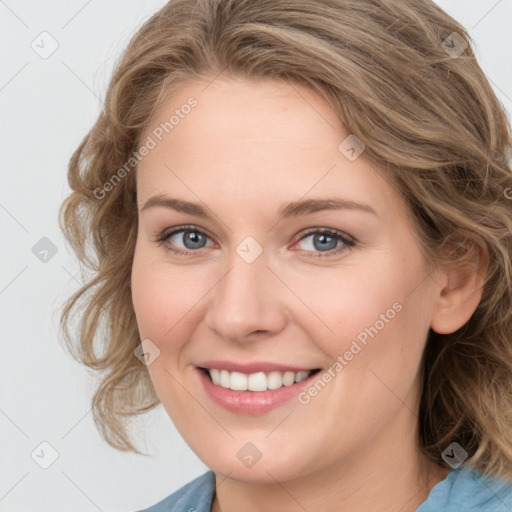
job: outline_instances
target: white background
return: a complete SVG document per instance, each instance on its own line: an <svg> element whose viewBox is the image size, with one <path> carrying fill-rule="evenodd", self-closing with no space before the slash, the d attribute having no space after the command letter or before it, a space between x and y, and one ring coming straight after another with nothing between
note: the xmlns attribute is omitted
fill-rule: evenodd
<svg viewBox="0 0 512 512"><path fill-rule="evenodd" d="M2 328L0 406L0 512L133 511L155 503L207 469L184 443L161 407L135 424L144 434L138 443L152 456L146 457L118 452L102 441L93 423L89 404L94 385L92 377L63 351L59 341L58 325L59 309L64 300L76 287L77 263L66 247L57 222L57 211L68 190L66 175L68 160L97 117L114 62L132 35L149 16L166 3L162 0L138 1L131 0L30 2L25 0L0 1L0 38L2 53L0 72L1 131L0 162L2 185L0 189L0 215L2 243L0 274L0 303ZM468 29L475 41L477 58L508 113L512 112L512 0L438 0L438 4ZM60 46L48 59L42 59L31 47L32 42L42 31L48 31ZM58 451L58 459L47 469L40 469L30 455L44 440ZM44 264L32 252L32 247L43 237L49 238L57 248L56 255Z"/></svg>

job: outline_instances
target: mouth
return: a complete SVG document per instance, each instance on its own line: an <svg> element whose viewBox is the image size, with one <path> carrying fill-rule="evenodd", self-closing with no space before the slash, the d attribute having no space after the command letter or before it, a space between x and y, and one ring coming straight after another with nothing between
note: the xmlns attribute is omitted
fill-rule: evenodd
<svg viewBox="0 0 512 512"><path fill-rule="evenodd" d="M248 374L236 371L229 371L225 369L198 367L214 385L220 387L234 391L265 392L271 390L276 390L285 387L289 387L302 382L321 371L319 368L309 370L291 371L260 371Z"/></svg>
<svg viewBox="0 0 512 512"><path fill-rule="evenodd" d="M225 360L208 360L195 366L195 370L206 396L214 403L231 412L239 414L257 415L264 414L293 400L307 387L312 385L321 368L309 368L305 366L292 366L275 362L240 362Z"/></svg>

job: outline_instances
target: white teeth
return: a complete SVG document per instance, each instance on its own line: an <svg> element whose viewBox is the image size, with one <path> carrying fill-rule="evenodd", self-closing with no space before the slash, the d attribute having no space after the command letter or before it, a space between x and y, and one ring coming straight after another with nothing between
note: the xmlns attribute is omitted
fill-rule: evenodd
<svg viewBox="0 0 512 512"><path fill-rule="evenodd" d="M283 378L283 385L288 386L294 384L295 380L295 372L288 371L284 373Z"/></svg>
<svg viewBox="0 0 512 512"><path fill-rule="evenodd" d="M247 390L247 386L248 382L247 376L242 373L238 372L232 372L230 376L230 389L235 390Z"/></svg>
<svg viewBox="0 0 512 512"><path fill-rule="evenodd" d="M296 383L306 379L309 375L312 372L306 371L300 371L296 373L295 377L295 381Z"/></svg>
<svg viewBox="0 0 512 512"><path fill-rule="evenodd" d="M214 384L219 385L220 385L220 370L216 369L211 369L209 372L211 377Z"/></svg>
<svg viewBox="0 0 512 512"><path fill-rule="evenodd" d="M250 374L247 379L247 388L252 391L265 391L268 385L267 382L267 378L264 372L257 372L259 373Z"/></svg>
<svg viewBox="0 0 512 512"><path fill-rule="evenodd" d="M282 373L277 371L273 371L266 377L267 381L267 388L270 389L276 389L282 387L283 383Z"/></svg>
<svg viewBox="0 0 512 512"><path fill-rule="evenodd" d="M277 389L283 386L290 386L306 379L311 373L311 371L300 371L296 372L290 371L283 372L275 371L270 372L268 375L264 372L259 372L248 375L240 372L231 372L213 368L208 370L210 376L214 384L218 385L225 388L240 391L263 391Z"/></svg>
<svg viewBox="0 0 512 512"><path fill-rule="evenodd" d="M221 386L229 389L230 385L230 374L231 373L226 370L220 370L219 386L220 385Z"/></svg>

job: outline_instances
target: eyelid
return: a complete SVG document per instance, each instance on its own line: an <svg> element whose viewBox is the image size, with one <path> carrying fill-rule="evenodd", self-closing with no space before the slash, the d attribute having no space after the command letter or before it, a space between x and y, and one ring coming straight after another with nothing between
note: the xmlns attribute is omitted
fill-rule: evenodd
<svg viewBox="0 0 512 512"><path fill-rule="evenodd" d="M176 226L172 228L166 229L156 235L156 242L162 243L166 242L168 238L177 233L184 231L190 231L201 234L205 236L210 240L214 240L214 237L211 236L208 231L204 229L194 225L186 224L188 225L182 225ZM199 253L200 249L198 250L190 250L188 251Z"/></svg>
<svg viewBox="0 0 512 512"><path fill-rule="evenodd" d="M347 242L351 242L356 243L357 241L355 238L348 234L339 230L333 228L323 227L314 227L312 228L308 228L305 232L301 234L300 238L297 240L299 241L303 239L310 234L314 234L318 233L323 234L328 234L342 239Z"/></svg>

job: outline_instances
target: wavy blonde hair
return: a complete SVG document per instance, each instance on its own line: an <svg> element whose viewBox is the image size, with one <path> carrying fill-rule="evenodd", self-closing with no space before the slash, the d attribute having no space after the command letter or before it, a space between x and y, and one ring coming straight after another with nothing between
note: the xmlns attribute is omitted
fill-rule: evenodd
<svg viewBox="0 0 512 512"><path fill-rule="evenodd" d="M408 204L428 265L446 267L472 264L477 253L488 258L482 298L470 320L459 330L446 336L430 331L422 361L423 387L419 413L420 446L430 459L446 467L440 453L455 440L470 454L466 464L512 480L512 175L508 152L512 144L510 126L504 110L477 62L466 30L430 0L197 0L172 0L142 25L118 61L106 95L105 108L70 159L67 175L72 191L60 209L61 228L87 274L87 281L64 305L61 320L66 345L83 364L101 372L102 380L92 399L95 420L105 440L119 450L135 450L124 420L159 404L146 368L133 354L140 342L130 289L131 267L137 233L136 172L125 172L108 194L98 193L139 147L140 137L153 113L171 92L189 80L224 73L252 78L265 77L294 82L313 89L328 101L349 133L355 134L366 146L365 157L378 167ZM470 45L457 57L448 52L453 31ZM71 319L78 317L78 330L70 335Z"/></svg>

